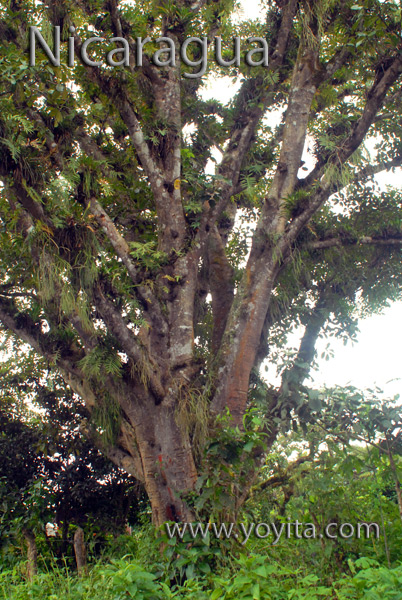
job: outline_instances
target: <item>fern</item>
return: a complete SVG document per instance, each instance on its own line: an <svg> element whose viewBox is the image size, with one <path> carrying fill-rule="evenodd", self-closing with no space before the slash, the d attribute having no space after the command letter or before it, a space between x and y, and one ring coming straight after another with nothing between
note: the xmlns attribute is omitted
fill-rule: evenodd
<svg viewBox="0 0 402 600"><path fill-rule="evenodd" d="M102 437L102 440L106 447L113 446L116 442L119 433L121 422L121 411L118 401L106 391L103 391L96 406L92 415L92 418L98 430Z"/></svg>
<svg viewBox="0 0 402 600"><path fill-rule="evenodd" d="M92 378L101 379L106 375L110 375L117 378L121 376L122 363L120 358L115 349L110 344L109 340L105 339L102 344L98 345L79 361L79 365L86 375Z"/></svg>

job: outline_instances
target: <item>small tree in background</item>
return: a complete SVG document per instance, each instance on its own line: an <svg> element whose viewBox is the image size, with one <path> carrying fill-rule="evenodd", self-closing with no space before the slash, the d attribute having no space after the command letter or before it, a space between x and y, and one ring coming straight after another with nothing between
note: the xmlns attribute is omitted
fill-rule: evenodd
<svg viewBox="0 0 402 600"><path fill-rule="evenodd" d="M14 348L17 358L12 357L2 365L2 384L0 396L0 421L1 425L0 448L0 528L2 552L15 553L15 547L22 535L28 546L28 555L37 555L36 541L40 542L39 550L46 553L43 541L47 522L56 523L59 529L56 538L46 538L51 553L58 558L72 556L72 526L79 526L91 535L96 547L90 546L91 553L101 551L105 535L123 533L128 521L138 522L139 513L147 508L142 486L134 479L122 472L97 450L80 432L79 425L87 415L83 404L65 385L61 377L47 372L43 360L38 360L34 353L21 352L16 344ZM18 360L24 356L23 367ZM32 559L27 564L37 562Z"/></svg>

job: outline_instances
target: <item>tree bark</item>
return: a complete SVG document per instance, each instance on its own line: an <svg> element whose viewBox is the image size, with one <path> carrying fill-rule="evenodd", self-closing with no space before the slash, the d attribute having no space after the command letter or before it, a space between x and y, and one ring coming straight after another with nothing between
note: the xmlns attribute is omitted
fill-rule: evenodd
<svg viewBox="0 0 402 600"><path fill-rule="evenodd" d="M37 549L35 537L31 529L23 528L23 533L25 540L27 544L27 576L29 581L32 581L37 573Z"/></svg>
<svg viewBox="0 0 402 600"><path fill-rule="evenodd" d="M75 555L78 574L81 576L85 574L87 569L86 558L86 549L84 537L84 533L81 527L78 527L74 534L74 549Z"/></svg>
<svg viewBox="0 0 402 600"><path fill-rule="evenodd" d="M395 484L395 487L400 517L402 522L402 494L400 481L398 475L397 468L393 456L392 452L390 447L388 437L387 442L388 449L387 451L390 463L390 465Z"/></svg>
<svg viewBox="0 0 402 600"><path fill-rule="evenodd" d="M149 405L143 407L136 416L135 424L136 442L141 459L143 471L143 479L152 507L153 523L158 527L166 521L191 521L193 516L187 504L185 496L188 492L193 491L197 480L197 473L189 438L184 427L178 426L175 405L164 403L153 407Z"/></svg>

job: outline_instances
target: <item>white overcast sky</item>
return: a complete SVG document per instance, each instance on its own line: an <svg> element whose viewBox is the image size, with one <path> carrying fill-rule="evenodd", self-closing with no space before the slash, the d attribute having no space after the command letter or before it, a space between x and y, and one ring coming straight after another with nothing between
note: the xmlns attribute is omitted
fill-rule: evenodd
<svg viewBox="0 0 402 600"><path fill-rule="evenodd" d="M344 347L342 340L330 339L320 339L317 344L318 357L325 349L329 341L335 356L328 361L322 359L318 360L319 367L317 372L313 373L313 380L316 385L329 386L350 384L362 389L377 386L383 390L387 396L402 395L402 354L401 350L402 330L402 302L395 302L380 315L375 315L360 321L359 328L360 332L357 337L358 341L354 345L350 342ZM218 80L208 81L205 86L203 92L204 97L215 97L227 103L239 87L239 82L233 83L229 77L223 77ZM262 8L259 0L241 0L241 11L238 19L257 19L265 12ZM378 181L383 185L389 184L400 188L402 184L402 169L397 172L378 176ZM292 338L292 345L297 346L301 332L296 332ZM270 381L275 382L275 370L270 368L268 376ZM215 156L219 160L219 151Z"/></svg>

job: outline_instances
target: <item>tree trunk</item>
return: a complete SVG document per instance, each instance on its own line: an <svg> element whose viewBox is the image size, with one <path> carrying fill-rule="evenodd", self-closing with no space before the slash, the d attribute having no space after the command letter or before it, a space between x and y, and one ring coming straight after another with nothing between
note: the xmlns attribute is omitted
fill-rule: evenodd
<svg viewBox="0 0 402 600"><path fill-rule="evenodd" d="M156 400L151 391L136 383L120 387L115 396L121 409L121 418L120 431L114 444L110 446L103 441L101 435L89 425L84 425L80 430L111 460L121 469L137 478L144 486L151 504L153 523L157 528L167 521L193 521L193 514L185 496L194 490L198 475L194 459L188 424L182 423L179 417L182 402L188 401L185 391L187 382L177 375L175 379L171 378L166 384L166 394L162 401Z"/></svg>
<svg viewBox="0 0 402 600"><path fill-rule="evenodd" d="M150 410L150 406L144 408L141 420L137 422L136 433L136 441L141 458L143 469L143 479L152 507L153 522L158 527L166 521L193 521L193 516L184 496L189 492L193 491L197 480L197 473L188 434L183 428L178 425L174 406L163 404Z"/></svg>
<svg viewBox="0 0 402 600"><path fill-rule="evenodd" d="M402 522L402 498L401 485L399 479L398 474L393 455L389 446L389 442L387 438L388 450L388 456L390 461L390 465L394 480L397 499L400 517Z"/></svg>
<svg viewBox="0 0 402 600"><path fill-rule="evenodd" d="M77 569L78 573L80 576L86 573L86 550L84 538L84 533L81 527L78 527L74 535L74 550L76 559Z"/></svg>
<svg viewBox="0 0 402 600"><path fill-rule="evenodd" d="M24 528L22 533L23 533L25 540L27 544L27 576L29 581L32 581L34 577L37 573L37 549L35 537L32 531L28 528Z"/></svg>

